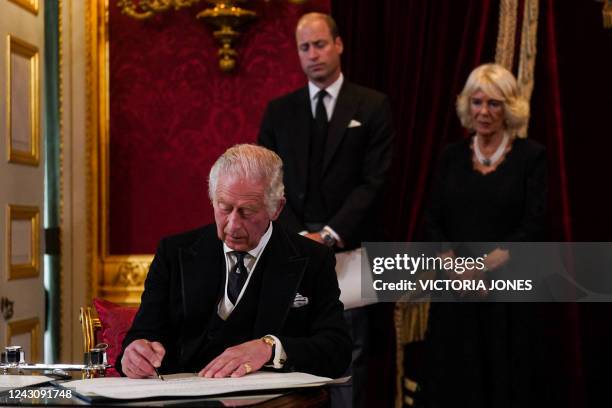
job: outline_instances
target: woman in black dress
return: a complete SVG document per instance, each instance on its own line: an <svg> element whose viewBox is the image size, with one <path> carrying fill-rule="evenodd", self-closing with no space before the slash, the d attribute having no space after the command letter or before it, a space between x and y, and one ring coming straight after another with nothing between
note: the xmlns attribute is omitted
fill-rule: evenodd
<svg viewBox="0 0 612 408"><path fill-rule="evenodd" d="M488 242L485 270L466 271L461 278L487 280L501 277L509 279L512 255L502 243L507 242L543 240L546 199L546 150L534 141L518 138L516 133L528 122L529 106L522 96L515 77L507 70L498 64L485 64L473 70L457 100L457 112L463 126L473 132L470 138L450 145L443 152L433 186L430 204L426 212L426 232L429 241L445 243L472 242ZM532 336L534 332L528 304L488 303L440 303L432 302L427 337L425 396L430 407L522 407L536 405L533 364L535 360L533 350L538 341ZM449 245L442 250L441 256L464 255L459 248ZM486 297L487 293L476 293L474 297ZM460 293L456 299L465 299Z"/></svg>

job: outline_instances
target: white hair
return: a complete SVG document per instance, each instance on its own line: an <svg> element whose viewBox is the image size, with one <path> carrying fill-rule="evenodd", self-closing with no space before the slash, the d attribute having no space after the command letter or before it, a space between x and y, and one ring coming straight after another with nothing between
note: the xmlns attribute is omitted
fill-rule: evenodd
<svg viewBox="0 0 612 408"><path fill-rule="evenodd" d="M247 179L252 179L263 180L267 184L265 192L264 201L267 211L270 216L276 212L280 201L284 196L283 171L282 167L283 165L281 158L274 152L263 147L251 144L239 144L230 148L223 153L212 166L209 175L209 197L214 204L219 176L230 176Z"/></svg>

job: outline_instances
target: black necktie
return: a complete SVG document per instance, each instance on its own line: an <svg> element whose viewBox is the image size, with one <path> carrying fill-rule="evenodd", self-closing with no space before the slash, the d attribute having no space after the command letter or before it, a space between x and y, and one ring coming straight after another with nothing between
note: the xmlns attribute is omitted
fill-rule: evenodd
<svg viewBox="0 0 612 408"><path fill-rule="evenodd" d="M246 267L244 263L244 259L247 254L246 252L239 251L235 251L231 253L236 257L236 263L230 271L228 279L228 297L232 304L236 305L237 299L246 281L248 276L248 272Z"/></svg>
<svg viewBox="0 0 612 408"><path fill-rule="evenodd" d="M327 112L326 107L325 109L324 99L328 94L326 90L322 89L317 94L317 103L315 111L315 121L317 125L317 130L321 136L326 136L327 134L328 119Z"/></svg>
<svg viewBox="0 0 612 408"><path fill-rule="evenodd" d="M315 131L313 134L311 149L310 165L312 166L312 177L315 179L311 181L318 183L319 176L323 164L323 160L328 128L328 121L327 112L323 101L324 101L325 96L329 94L324 90L320 90L317 94L317 99L318 97L315 113Z"/></svg>
<svg viewBox="0 0 612 408"><path fill-rule="evenodd" d="M325 146L328 134L328 117L324 102L324 98L329 94L324 90L320 90L316 95L317 100L315 110L315 115L311 131L310 150L308 161L309 165L308 170L306 197L304 203L304 220L308 222L327 222L325 205L321 191L321 176L324 163Z"/></svg>

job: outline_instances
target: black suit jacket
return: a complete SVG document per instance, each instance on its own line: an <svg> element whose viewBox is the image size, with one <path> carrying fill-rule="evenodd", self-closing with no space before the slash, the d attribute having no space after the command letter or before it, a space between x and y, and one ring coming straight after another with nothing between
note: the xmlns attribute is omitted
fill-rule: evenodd
<svg viewBox="0 0 612 408"><path fill-rule="evenodd" d="M339 299L339 289L334 269L335 259L327 248L286 230L275 222L272 235L254 271L243 297L218 333L211 341L208 337L207 327L217 311L218 304L223 294L225 279L225 257L214 224L193 231L163 239L160 244L146 279L140 307L132 325L123 342L123 349L137 338L161 342L167 351L161 366L162 373L197 372L228 347L269 334L278 336L288 357L284 369L332 377L341 376L348 366L351 358L351 341L342 315L343 307ZM308 305L297 308L292 307L297 292L308 299ZM117 359L117 369L121 373L121 354Z"/></svg>
<svg viewBox="0 0 612 408"><path fill-rule="evenodd" d="M340 235L348 249L356 247L363 241L380 239L380 203L385 178L391 163L393 132L391 113L388 98L382 93L353 84L345 80L343 84L330 122L325 149L321 183L321 192L328 211L329 218L326 223ZM282 158L284 165L284 180L287 203L280 217L280 221L292 230L298 232L306 229L304 222L304 204L308 180L308 166L311 131L312 113L307 86L269 103L263 118L258 141L261 145L273 150ZM352 121L360 122L359 126L348 127Z"/></svg>

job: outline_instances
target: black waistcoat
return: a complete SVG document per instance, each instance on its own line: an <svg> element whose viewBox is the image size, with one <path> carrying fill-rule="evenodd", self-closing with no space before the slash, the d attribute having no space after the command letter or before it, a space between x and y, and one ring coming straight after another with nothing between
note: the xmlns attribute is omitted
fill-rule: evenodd
<svg viewBox="0 0 612 408"><path fill-rule="evenodd" d="M217 314L217 306L219 302L215 302L215 308L211 312L208 322L203 322L203 330L200 337L200 345L194 356L184 356L181 362L181 370L187 372L198 372L203 368L213 359L219 355L227 348L253 339L254 324L257 316L262 277L265 260L264 253L255 270L251 272L252 276L242 297L235 308L224 322ZM219 292L218 301L222 299L225 283L223 279ZM224 280L226 276L225 269L225 263L222 262Z"/></svg>

